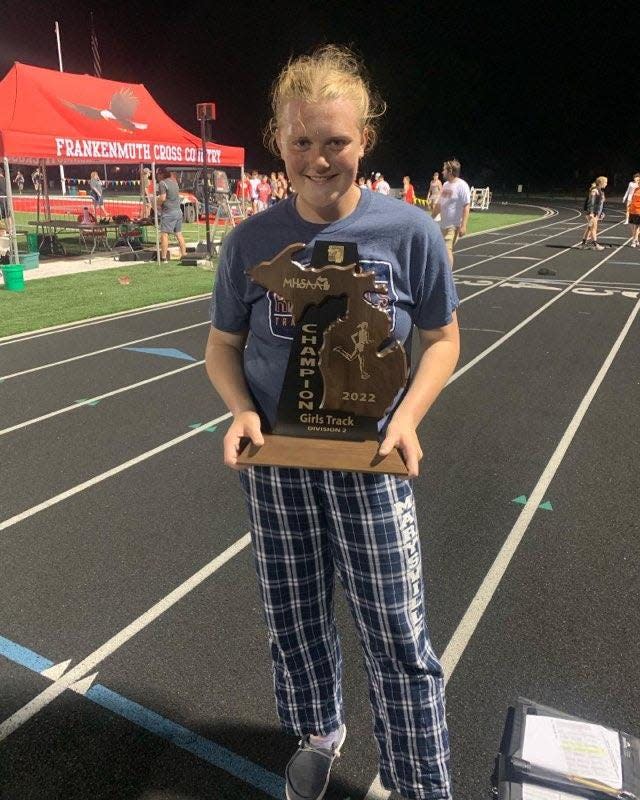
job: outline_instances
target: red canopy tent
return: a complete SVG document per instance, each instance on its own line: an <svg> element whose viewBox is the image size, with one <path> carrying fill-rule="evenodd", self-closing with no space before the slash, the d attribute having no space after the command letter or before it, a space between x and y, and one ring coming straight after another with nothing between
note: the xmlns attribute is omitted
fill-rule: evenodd
<svg viewBox="0 0 640 800"><path fill-rule="evenodd" d="M128 164L146 162L164 163L185 166L202 164L202 144L200 138L179 126L160 108L143 84L133 84L35 67L17 62L0 83L0 157L10 162L24 164L84 164L109 163ZM207 142L207 165L242 167L244 163L244 149Z"/></svg>
<svg viewBox="0 0 640 800"><path fill-rule="evenodd" d="M202 140L176 123L160 108L143 84L131 84L94 77L46 69L16 62L0 84L0 155L5 168L9 214L13 219L13 204L8 163L53 165L76 164L152 164L154 187L155 183L155 164L161 163L179 166L198 166L203 164ZM206 164L213 167L240 167L244 172L244 148L206 142ZM13 223L12 246L17 260L17 242ZM45 205L49 205L45 180Z"/></svg>

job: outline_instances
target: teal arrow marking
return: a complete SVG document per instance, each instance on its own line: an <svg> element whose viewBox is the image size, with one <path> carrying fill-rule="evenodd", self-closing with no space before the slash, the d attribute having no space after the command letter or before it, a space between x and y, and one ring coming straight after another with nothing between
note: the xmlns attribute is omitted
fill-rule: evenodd
<svg viewBox="0 0 640 800"><path fill-rule="evenodd" d="M214 425L205 426L201 423L191 423L188 427L192 429L202 428L206 432L211 432L211 433L215 432L218 426Z"/></svg>
<svg viewBox="0 0 640 800"><path fill-rule="evenodd" d="M88 405L93 407L97 405L100 401L101 400L95 399L80 399L75 401L76 403L77 404Z"/></svg>
<svg viewBox="0 0 640 800"><path fill-rule="evenodd" d="M527 501L527 496L521 495L511 501L514 503L519 504L524 506ZM551 502L547 500L537 507L543 510L552 511L553 509Z"/></svg>
<svg viewBox="0 0 640 800"><path fill-rule="evenodd" d="M128 347L122 349L138 352L184 360L194 362L196 359L180 350L173 348L140 348Z"/></svg>

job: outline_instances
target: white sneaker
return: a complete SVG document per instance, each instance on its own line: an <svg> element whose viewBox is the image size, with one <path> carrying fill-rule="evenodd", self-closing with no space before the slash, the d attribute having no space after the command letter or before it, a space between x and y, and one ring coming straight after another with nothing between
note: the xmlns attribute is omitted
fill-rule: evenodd
<svg viewBox="0 0 640 800"><path fill-rule="evenodd" d="M630 245L631 247L636 248L638 247L638 241L634 240L630 243Z"/></svg>

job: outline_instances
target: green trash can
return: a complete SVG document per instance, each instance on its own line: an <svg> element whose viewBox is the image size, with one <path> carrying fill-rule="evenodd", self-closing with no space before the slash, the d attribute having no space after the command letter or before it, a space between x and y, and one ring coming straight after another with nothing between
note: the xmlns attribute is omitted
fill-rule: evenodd
<svg viewBox="0 0 640 800"><path fill-rule="evenodd" d="M27 246L28 252L35 253L39 252L38 240L38 236L37 232L27 232L26 234Z"/></svg>
<svg viewBox="0 0 640 800"><path fill-rule="evenodd" d="M24 271L22 265L9 264L2 266L1 270L4 281L5 289L16 292L21 292L25 290Z"/></svg>

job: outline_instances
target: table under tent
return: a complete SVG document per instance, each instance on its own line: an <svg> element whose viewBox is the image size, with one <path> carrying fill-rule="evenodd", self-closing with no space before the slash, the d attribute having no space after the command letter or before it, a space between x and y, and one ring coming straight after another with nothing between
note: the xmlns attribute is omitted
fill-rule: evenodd
<svg viewBox="0 0 640 800"><path fill-rule="evenodd" d="M19 263L16 212L35 211L35 220L29 220L35 231L39 248L47 247L54 253L59 231L76 232L80 242L91 254L98 248L114 252L108 238L113 237L133 249L132 240L140 236L153 245L154 255L159 260L158 216L154 201L156 193L156 166L165 165L170 168L203 167L202 138L183 129L164 112L142 84L133 84L41 68L16 62L0 83L0 156L4 168L7 198L7 225L14 262ZM93 214L94 205L82 181L67 181L72 190L56 198L50 194L47 170L68 165L133 167L138 179L127 182L140 188L139 197L106 200L107 216L102 222ZM244 148L206 142L206 171L237 169L244 175ZM13 193L10 165L30 167L41 175L35 197ZM181 203L198 202L185 197ZM189 209L188 218L194 219L193 209Z"/></svg>

